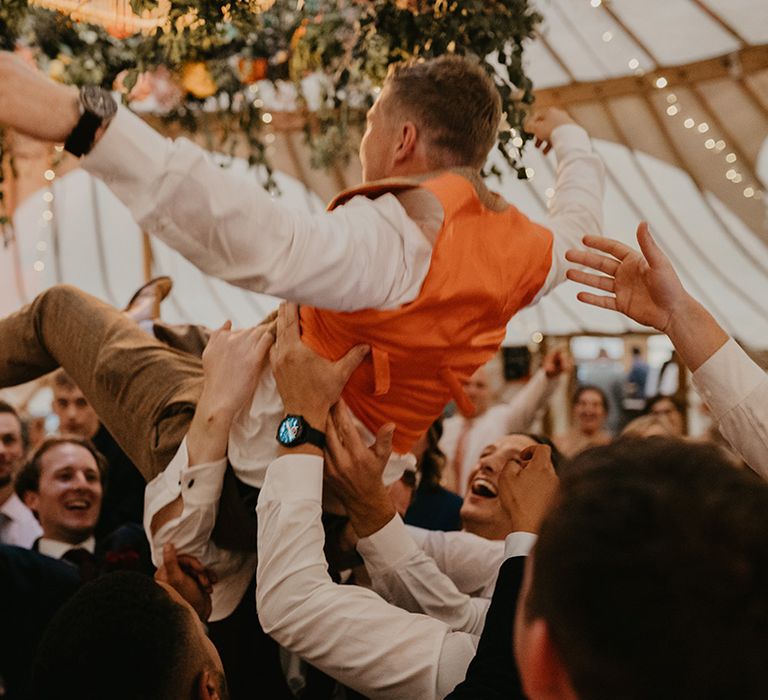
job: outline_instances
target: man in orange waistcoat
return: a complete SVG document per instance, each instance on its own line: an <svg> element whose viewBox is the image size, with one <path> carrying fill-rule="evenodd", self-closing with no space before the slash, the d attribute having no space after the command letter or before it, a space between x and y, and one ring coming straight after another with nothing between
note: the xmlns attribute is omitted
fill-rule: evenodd
<svg viewBox="0 0 768 700"><path fill-rule="evenodd" d="M83 168L102 179L124 201L142 227L182 253L203 271L252 290L300 302L303 339L316 351L335 361L359 343L371 349L351 378L344 397L370 437L386 423L395 422L394 450L403 456L452 397L466 414L472 411L461 384L499 348L509 318L564 279L564 251L580 242L582 235L602 233L603 168L584 131L560 110L549 110L532 120L529 128L558 158L556 186L545 229L484 187L479 173L496 139L501 118L499 93L478 63L454 56L394 66L369 116L360 149L365 185L336 197L326 214L305 214L273 200L257 184L241 174L221 169L204 151L184 139L166 140L127 110L109 105L109 96L91 87L78 91L47 81L8 54L0 54L0 123L46 141L64 141L69 151L83 156ZM273 436L284 412L269 371L257 382L246 382L242 355L231 358L241 367L216 381L233 381L232 402L212 407L205 404L201 363L138 335L116 312L76 290L58 287L47 291L29 306L0 323L4 338L12 339L0 351L0 385L23 382L62 364L149 482L144 518L158 551L167 539L220 571L220 579L229 575L243 579L224 600L214 597L214 614L228 615L247 585L247 569L235 542L218 549L209 540L218 516L231 516L231 508L217 506L231 489L220 484L228 463L241 485L259 487L277 446ZM193 454L186 436L194 414L199 424L210 426L215 408L215 425L228 435L223 450ZM282 424L281 443L290 445L306 438L320 440L323 427L292 418ZM403 467L396 459L387 477L392 481ZM261 336L261 356L269 342Z"/></svg>

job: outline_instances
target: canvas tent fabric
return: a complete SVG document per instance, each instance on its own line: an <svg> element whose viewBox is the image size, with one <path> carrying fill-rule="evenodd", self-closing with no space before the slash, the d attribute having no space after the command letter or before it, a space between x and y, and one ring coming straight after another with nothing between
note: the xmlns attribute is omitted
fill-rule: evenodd
<svg viewBox="0 0 768 700"><path fill-rule="evenodd" d="M768 4L762 0L602 0L539 0L537 4L545 19L539 38L528 46L527 60L540 104L562 104L590 131L607 168L605 234L631 243L638 221L646 218L692 293L708 306L733 336L755 348L768 348L768 310L763 302L768 288L768 221L765 192L768 178ZM119 306L146 277L144 240L128 214L105 187L65 161L50 186L43 176L54 156L49 148L21 143L15 194L14 234L0 250L0 314L8 313L57 281L75 284ZM206 277L164 245L153 242L153 274L171 274L177 286L163 309L167 320L218 325L228 317L241 327L256 322L278 303L273 299L241 290ZM264 85L261 92L275 110L270 149L282 196L294 206L320 211L336 191L360 181L359 163L325 172L311 168L298 119L290 113L290 96ZM518 315L508 328L507 344L527 343L533 335L616 334L643 330L623 317L576 302L577 285L567 282L540 304ZM496 153L492 161L508 175L500 182L490 179L489 184L535 219L544 219L554 180L554 161L529 146L522 161L531 171L531 181L518 181Z"/></svg>

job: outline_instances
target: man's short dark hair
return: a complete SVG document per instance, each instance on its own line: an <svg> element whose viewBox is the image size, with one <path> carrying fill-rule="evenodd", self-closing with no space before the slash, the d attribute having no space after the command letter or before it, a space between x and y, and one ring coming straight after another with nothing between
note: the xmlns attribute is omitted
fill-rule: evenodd
<svg viewBox="0 0 768 700"><path fill-rule="evenodd" d="M501 114L501 97L492 79L478 62L461 56L447 55L426 61L415 59L391 65L385 82L399 106L422 129L427 133L435 168L465 166L480 170L497 138Z"/></svg>
<svg viewBox="0 0 768 700"><path fill-rule="evenodd" d="M33 670L34 700L177 700L181 697L177 680L185 675L185 664L191 646L190 613L171 599L165 590L147 576L131 572L120 572L103 576L80 589L58 612L49 625L39 647Z"/></svg>
<svg viewBox="0 0 768 700"><path fill-rule="evenodd" d="M92 454L96 462L103 486L105 484L108 466L105 458L96 448L91 441L77 435L60 435L46 438L35 450L17 475L15 487L17 495L24 501L24 493L38 491L41 472L41 465L42 459L46 453L56 446L64 444L74 444L83 447Z"/></svg>
<svg viewBox="0 0 768 700"><path fill-rule="evenodd" d="M579 699L748 699L768 698L768 486L752 473L733 469L714 447L665 438L623 440L582 453L565 467L561 480L559 503L544 521L536 547L531 588L526 601L527 618L544 618Z"/></svg>
<svg viewBox="0 0 768 700"><path fill-rule="evenodd" d="M19 421L21 424L21 419L18 414L17 410L9 403L1 399L0 400L0 414L4 413L8 413L14 415Z"/></svg>

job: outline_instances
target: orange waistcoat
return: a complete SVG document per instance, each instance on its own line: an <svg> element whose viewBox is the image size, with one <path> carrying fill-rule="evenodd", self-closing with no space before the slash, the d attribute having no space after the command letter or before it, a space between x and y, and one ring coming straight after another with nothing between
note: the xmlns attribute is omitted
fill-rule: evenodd
<svg viewBox="0 0 768 700"><path fill-rule="evenodd" d="M367 185L344 193L330 204L329 209L359 193L373 197L419 185L435 195L443 206L444 220L434 244L430 266L417 299L394 310L331 311L301 306L302 340L322 356L336 360L356 344L368 344L373 350L353 374L342 395L352 411L373 434L385 423L395 422L394 450L405 454L441 413L452 397L465 415L471 415L474 409L461 388L474 372L494 356L505 336L506 325L516 312L531 302L541 288L551 266L553 237L549 230L532 222L510 204L497 211L486 207L472 182L457 173L447 172L418 184Z"/></svg>

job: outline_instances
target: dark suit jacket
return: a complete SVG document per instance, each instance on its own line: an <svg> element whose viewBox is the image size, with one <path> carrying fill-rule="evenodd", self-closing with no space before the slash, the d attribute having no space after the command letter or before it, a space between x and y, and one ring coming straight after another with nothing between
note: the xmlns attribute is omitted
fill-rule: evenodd
<svg viewBox="0 0 768 700"><path fill-rule="evenodd" d="M79 571L69 564L26 549L0 544L0 625L2 629L0 636L0 675L5 683L8 700L26 698L27 688L32 663L40 640L49 622L61 606L73 595L80 585Z"/></svg>
<svg viewBox="0 0 768 700"><path fill-rule="evenodd" d="M513 700L525 698L512 648L513 632L516 607L522 585L525 557L513 557L502 563L475 657L469 665L465 679L445 700Z"/></svg>

